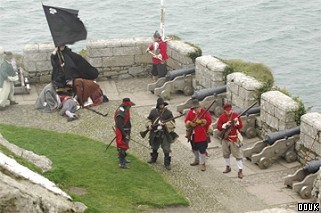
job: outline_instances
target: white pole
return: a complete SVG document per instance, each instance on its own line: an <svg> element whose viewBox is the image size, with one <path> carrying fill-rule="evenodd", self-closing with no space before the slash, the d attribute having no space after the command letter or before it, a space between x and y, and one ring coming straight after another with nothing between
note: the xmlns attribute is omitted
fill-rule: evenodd
<svg viewBox="0 0 321 213"><path fill-rule="evenodd" d="M165 25L164 21L165 17L165 0L161 0L161 7L160 22L160 33L162 37L163 41L165 38Z"/></svg>

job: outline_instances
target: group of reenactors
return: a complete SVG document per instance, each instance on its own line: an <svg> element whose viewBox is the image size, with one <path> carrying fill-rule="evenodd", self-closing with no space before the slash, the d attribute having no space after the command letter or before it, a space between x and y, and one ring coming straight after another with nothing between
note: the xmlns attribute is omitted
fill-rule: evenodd
<svg viewBox="0 0 321 213"><path fill-rule="evenodd" d="M150 158L147 162L150 164L156 163L159 155L158 151L161 146L164 154L164 166L167 170L171 170L171 145L179 136L174 132L175 128L175 119L171 111L167 108L168 104L161 98L157 99L156 107L152 109L147 117L146 127L149 131L149 144L151 148ZM197 99L191 99L191 109L187 113L185 118L186 136L188 141L191 145L191 148L194 155L194 161L189 165L194 166L200 166L200 171L206 171L206 156L208 143L210 143L211 125L213 125L210 113L202 107ZM222 132L222 146L223 156L226 163L226 167L223 173L227 173L231 172L230 154L232 154L237 160L238 172L238 177L243 179L243 169L241 144L238 138L238 133L242 127L242 122L238 114L232 111L232 106L227 103L224 106L224 113L217 119L217 129ZM130 110L134 103L128 98L124 98L121 104L116 110L114 116L116 131L116 139L119 161L119 167L127 170L129 161L126 158L126 151L129 147L131 129L130 114Z"/></svg>
<svg viewBox="0 0 321 213"><path fill-rule="evenodd" d="M161 98L157 99L156 107L151 110L147 118L146 127L149 132L149 144L151 148L150 158L147 163L151 164L156 163L159 155L158 151L161 146L164 154L164 168L171 171L171 145L179 136L174 132L175 128L175 119L172 113L167 107L168 103ZM211 116L208 110L203 109L197 99L191 99L191 107L184 120L186 128L186 137L191 146L192 151L194 155L194 161L189 165L194 166L200 166L200 171L206 171L206 159L208 143L210 142L210 135L213 124ZM238 135L242 126L242 122L238 114L232 111L232 106L226 102L224 105L224 113L217 119L217 129L221 132L223 157L225 158L226 167L223 173L227 173L231 172L230 154L232 154L237 160L238 172L238 178L243 179L243 166L241 144ZM128 98L124 98L121 104L117 109L114 116L116 129L116 139L119 161L119 167L125 169L129 168L127 164L129 162L126 158L126 151L129 147L131 123L130 122L130 108L135 104ZM152 68L151 73L154 80L165 76L167 72L166 68L167 50L167 41L162 39L161 34L157 31L153 34L154 43L148 47L146 51L152 54Z"/></svg>
<svg viewBox="0 0 321 213"><path fill-rule="evenodd" d="M71 81L74 94L77 98L76 100L69 96L60 96L61 107L62 115L66 115L70 121L79 117L75 114L78 106L85 107L85 102L88 98L92 99L94 105L102 104L104 96L98 84L93 81L98 75L98 71L79 55L72 52L67 46L60 46L54 50L51 56L51 61L53 68L51 84L55 86L56 89L63 88ZM168 108L168 103L161 98L157 99L156 107L151 110L147 118L146 127L149 133L149 144L151 148L150 158L147 163L152 164L157 162L159 155L158 151L161 146L164 154L164 166L167 170L171 170L171 144L179 137L175 132L175 119L172 113ZM194 166L199 166L201 171L206 171L206 159L208 143L210 142L210 130L213 125L211 116L208 110L203 109L197 99L192 99L191 103L191 107L184 120L186 128L186 137L191 146L192 151L194 155L194 161L189 165ZM224 133L222 137L222 148L223 154L226 164L226 168L223 173L231 172L230 159L231 154L236 158L238 169L238 177L243 179L243 172L242 153L240 143L238 139L238 133L243 125L237 113L233 112L230 104L226 103L224 106L224 112L217 120L217 129ZM129 168L126 151L128 150L132 125L130 119L130 110L134 103L128 98L124 98L114 114L116 141L120 168L125 169ZM167 53L167 41L162 39L160 33L156 31L153 36L154 43L145 50L152 55L152 68L151 73L155 81L159 77L164 77L167 72L166 67ZM12 53L7 53L6 63L2 63L1 70L8 70L15 76L10 60L12 57ZM2 77L2 81L11 83L10 75L6 76L0 73ZM49 101L37 101L38 104L44 107L50 105ZM5 89L5 85L0 85L2 93ZM11 105L16 103L9 98ZM44 93L49 94L46 89ZM10 67L10 70L5 67Z"/></svg>

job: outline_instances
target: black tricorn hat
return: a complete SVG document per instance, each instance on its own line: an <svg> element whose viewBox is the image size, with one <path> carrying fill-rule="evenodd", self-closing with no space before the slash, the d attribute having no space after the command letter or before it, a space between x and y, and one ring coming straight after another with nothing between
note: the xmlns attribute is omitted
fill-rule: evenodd
<svg viewBox="0 0 321 213"><path fill-rule="evenodd" d="M165 102L163 98L158 98L157 101L156 108L157 108L161 105L163 104L165 106L169 105L167 104L169 103Z"/></svg>

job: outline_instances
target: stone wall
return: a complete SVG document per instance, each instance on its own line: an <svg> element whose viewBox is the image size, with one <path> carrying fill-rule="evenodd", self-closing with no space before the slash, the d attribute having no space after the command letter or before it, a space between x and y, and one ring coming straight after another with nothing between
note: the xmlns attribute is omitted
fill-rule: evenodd
<svg viewBox="0 0 321 213"><path fill-rule="evenodd" d="M291 128L297 126L295 120L295 112L299 107L298 103L288 96L278 91L269 91L261 95L261 106L260 117L262 128L262 135L269 133Z"/></svg>
<svg viewBox="0 0 321 213"><path fill-rule="evenodd" d="M233 105L237 106L241 108L246 108L255 102L257 98L257 92L263 85L263 84L252 77L246 75L242 73L237 72L235 73L229 74L227 77L227 86L226 99Z"/></svg>
<svg viewBox="0 0 321 213"><path fill-rule="evenodd" d="M23 52L24 69L28 74L30 83L34 83L45 82L50 82L51 78L51 74L52 68L50 58L51 54L54 49L54 45L51 43L47 43L45 44L29 44L24 47Z"/></svg>
<svg viewBox="0 0 321 213"><path fill-rule="evenodd" d="M302 116L301 115L300 134L300 139L296 145L296 149L298 152L299 159L303 164L307 155L308 155L308 160L313 160L317 158L321 159L320 158L321 154L321 114L316 112L314 113L308 113Z"/></svg>
<svg viewBox="0 0 321 213"><path fill-rule="evenodd" d="M194 87L195 89L210 88L221 86L225 85L224 72L224 70L227 65L222 62L218 59L212 56L208 55L204 56L201 56L196 58L195 65L195 73Z"/></svg>
<svg viewBox="0 0 321 213"><path fill-rule="evenodd" d="M149 75L151 67L151 54L145 52L148 46L153 42L151 38L132 38L130 39L119 39L105 40L89 41L86 46L86 58L92 66L96 67L99 71L99 79L104 80L112 78L118 78L118 79ZM49 82L51 79L51 74L52 68L50 60L50 56L54 48L53 44L47 43L49 44L38 44L26 45L23 51L24 61L24 68L27 73L32 83L45 82ZM197 52L196 48L182 41L174 40L172 41L168 41L168 52L169 58L167 64L169 70L191 67L195 66L190 56Z"/></svg>

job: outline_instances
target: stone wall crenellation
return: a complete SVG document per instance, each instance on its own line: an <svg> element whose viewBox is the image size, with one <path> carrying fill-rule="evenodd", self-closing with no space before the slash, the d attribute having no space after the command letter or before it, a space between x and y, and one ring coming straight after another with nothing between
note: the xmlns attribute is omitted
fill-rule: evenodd
<svg viewBox="0 0 321 213"><path fill-rule="evenodd" d="M102 40L88 41L86 45L86 58L90 64L98 69L99 73L98 80L132 78L130 77L148 76L151 69L151 54L146 53L146 48L154 42L151 38L131 38L129 39L118 39ZM28 75L31 83L39 83L50 82L52 69L50 58L50 56L55 47L50 42L45 44L32 44L26 45L23 51L24 63L24 68ZM193 67L194 65L193 61L189 55L195 53L197 50L192 46L180 40L175 40L171 41L168 41L168 54L169 58L167 61L168 70L173 70L183 68Z"/></svg>

